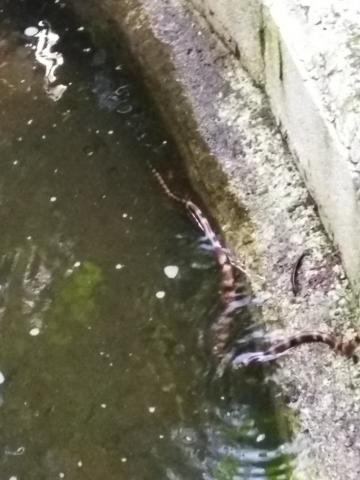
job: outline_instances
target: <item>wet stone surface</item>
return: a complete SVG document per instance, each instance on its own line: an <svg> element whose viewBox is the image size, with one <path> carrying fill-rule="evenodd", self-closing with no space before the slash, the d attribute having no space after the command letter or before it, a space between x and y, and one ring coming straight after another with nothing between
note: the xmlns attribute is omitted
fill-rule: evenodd
<svg viewBox="0 0 360 480"><path fill-rule="evenodd" d="M0 1L2 55L0 65L0 220L1 224L0 247L0 479L166 479L290 479L294 449L288 442L288 423L283 410L281 423L267 376L255 369L215 382L206 345L206 331L216 312L218 271L209 252L201 248L198 235L187 218L166 199L149 174L145 160L150 159L167 172L173 171L176 189L189 191L173 148L146 99L119 58L113 63L106 50L91 43L86 28L62 3ZM240 326L248 334L259 327L260 307L239 313Z"/></svg>

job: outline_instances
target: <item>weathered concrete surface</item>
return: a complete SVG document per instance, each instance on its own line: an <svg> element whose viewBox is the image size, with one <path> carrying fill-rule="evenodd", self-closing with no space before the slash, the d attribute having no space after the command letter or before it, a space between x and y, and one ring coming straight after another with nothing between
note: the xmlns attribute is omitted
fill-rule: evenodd
<svg viewBox="0 0 360 480"><path fill-rule="evenodd" d="M295 154L307 185L318 205L324 223L338 245L348 274L356 291L360 291L360 173L360 136L359 132L360 116L360 69L360 3L356 0L316 0L222 0L189 0L201 13L230 47L235 45L241 62L256 81L264 86L270 98L272 109L287 136L289 145Z"/></svg>
<svg viewBox="0 0 360 480"><path fill-rule="evenodd" d="M231 51L240 59L242 64L251 74L257 83L264 84L264 60L265 34L262 11L263 9L262 0L189 0L207 20Z"/></svg>
<svg viewBox="0 0 360 480"><path fill-rule="evenodd" d="M269 331L280 328L290 331L307 328L337 329L350 333L354 326L351 315L353 299L339 261L324 233L313 205L271 116L266 98L217 40L187 9L183 0L128 0L120 2L113 0L72 0L78 9L93 20L107 19L106 29L112 28L115 42L119 31L130 47L141 68L150 89L174 137L194 179L194 186L202 192L223 228L227 239L245 261L255 289L268 299L263 308L263 316ZM357 367L321 347L297 349L293 355L283 360L274 378L283 385L283 397L297 410L299 417L298 438L302 449L294 478L310 480L354 480L360 478L360 378ZM289 278L292 264L304 248L311 248L313 253L304 263L302 294L294 298L291 292ZM247 215L239 220L239 213L245 210Z"/></svg>

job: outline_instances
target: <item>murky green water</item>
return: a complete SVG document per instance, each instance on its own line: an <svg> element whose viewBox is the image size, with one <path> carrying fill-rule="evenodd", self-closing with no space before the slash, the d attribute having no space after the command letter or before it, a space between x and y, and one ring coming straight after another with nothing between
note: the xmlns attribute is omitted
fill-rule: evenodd
<svg viewBox="0 0 360 480"><path fill-rule="evenodd" d="M61 2L35 2L31 4L1 0L0 119L0 369L6 380L0 385L0 479L36 480L61 478L103 480L218 479L289 479L291 471L289 449L283 442L287 423L277 415L268 386L258 371L243 372L214 382L206 346L206 331L216 312L218 273L210 254L200 247L198 234L189 221L163 194L150 175L144 160L151 159L162 171L174 173L174 183L179 191L185 189L176 154L124 64L113 63L104 50L91 44L86 29ZM163 268L176 265L180 270L175 278L167 278ZM247 326L252 325L249 310L238 317ZM253 321L260 313L252 310Z"/></svg>

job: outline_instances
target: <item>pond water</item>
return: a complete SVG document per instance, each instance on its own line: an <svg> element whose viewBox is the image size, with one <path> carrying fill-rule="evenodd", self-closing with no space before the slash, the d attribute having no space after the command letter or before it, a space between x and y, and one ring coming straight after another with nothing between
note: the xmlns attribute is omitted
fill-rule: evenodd
<svg viewBox="0 0 360 480"><path fill-rule="evenodd" d="M172 172L171 184L178 191L190 191L176 153L141 88L122 59L113 62L105 48L91 44L88 28L61 2L19 2L0 0L1 44L0 75L0 337L0 480L85 479L99 480L288 479L291 475L292 455L287 436L287 421L274 402L267 376L257 370L245 371L215 381L205 336L217 308L218 271L210 253L202 245L194 225L164 195L150 174L145 161L150 160L165 174ZM259 323L261 313L255 308L240 313L239 318L248 332Z"/></svg>

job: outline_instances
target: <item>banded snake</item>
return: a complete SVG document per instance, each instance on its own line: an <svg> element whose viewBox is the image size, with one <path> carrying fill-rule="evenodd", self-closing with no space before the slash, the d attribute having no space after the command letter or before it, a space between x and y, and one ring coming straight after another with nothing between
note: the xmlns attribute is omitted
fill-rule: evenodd
<svg viewBox="0 0 360 480"><path fill-rule="evenodd" d="M221 243L201 209L192 201L174 194L170 189L161 175L154 167L150 165L151 172L168 197L183 206L196 226L200 229L211 246L214 257L220 269L220 298L223 309L217 320L211 327L214 338L213 352L222 362L227 357L226 347L228 346L233 319L233 315L238 308L244 305L237 297L236 289L235 268L239 268L244 271L230 255ZM326 344L332 350L348 358L352 358L355 363L358 359L354 352L360 346L360 333L356 333L352 339L346 340L333 334L319 331L303 331L273 343L270 347L262 351L243 353L234 356L230 353L230 357L226 360L226 364L230 363L233 368L238 368L244 366L256 365L275 360L294 348L305 344L320 343ZM294 290L296 272L304 256L308 254L306 250L298 259L292 275L292 284ZM298 287L294 293L298 292Z"/></svg>

